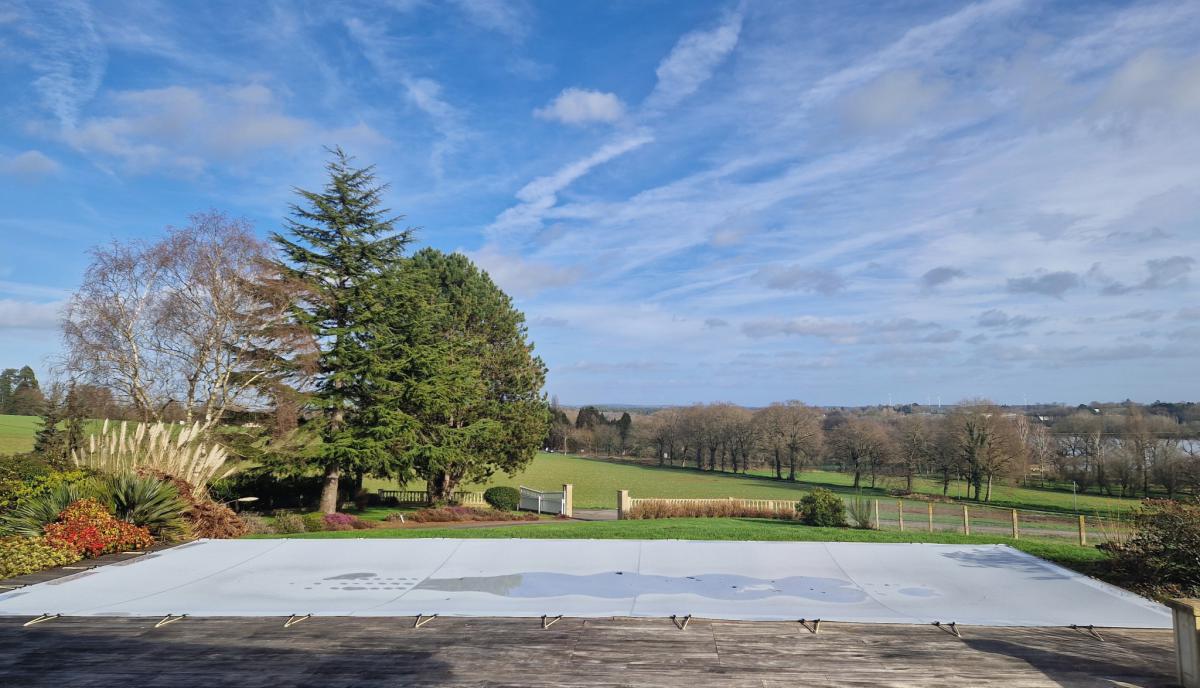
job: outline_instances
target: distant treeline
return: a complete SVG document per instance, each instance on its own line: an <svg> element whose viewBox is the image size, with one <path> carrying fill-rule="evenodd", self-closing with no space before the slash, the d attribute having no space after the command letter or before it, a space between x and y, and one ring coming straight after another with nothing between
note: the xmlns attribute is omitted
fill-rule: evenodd
<svg viewBox="0 0 1200 688"><path fill-rule="evenodd" d="M954 480L967 480L974 499L989 500L993 483L1028 481L1074 483L1077 490L1124 497L1198 495L1200 484L1200 404L1157 402L1146 406L1131 402L1069 406L1002 407L982 399L940 408L908 405L894 407L820 408L793 401L752 409L725 403L693 405L630 413L585 406L577 410L553 406L553 424L545 444L553 450L650 459L660 464L734 473L769 472L778 478L792 480L805 468L827 467L853 474L853 485L899 479L909 491L916 476L938 480L946 493Z"/></svg>

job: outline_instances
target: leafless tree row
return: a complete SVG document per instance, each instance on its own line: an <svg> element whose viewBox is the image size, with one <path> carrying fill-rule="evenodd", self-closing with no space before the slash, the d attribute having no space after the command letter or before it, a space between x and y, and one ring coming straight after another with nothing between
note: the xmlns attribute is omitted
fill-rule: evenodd
<svg viewBox="0 0 1200 688"><path fill-rule="evenodd" d="M881 481L911 491L916 478L936 480L945 495L956 480L966 481L971 498L988 501L997 482L1048 481L1069 487L1072 479L1081 492L1094 488L1106 494L1129 496L1200 491L1200 442L1185 439L1178 423L1171 417L1147 414L1135 407L1117 421L1084 411L1053 422L1004 409L982 399L962 403L946 413L898 413L890 409L828 412L793 401L752 410L723 402L671 408L634 416L628 438L618 438L615 427L569 428L559 434L560 450L636 456L665 465L729 473L769 475L782 480L796 480L800 471L816 469L837 470L851 475L853 486L879 486Z"/></svg>

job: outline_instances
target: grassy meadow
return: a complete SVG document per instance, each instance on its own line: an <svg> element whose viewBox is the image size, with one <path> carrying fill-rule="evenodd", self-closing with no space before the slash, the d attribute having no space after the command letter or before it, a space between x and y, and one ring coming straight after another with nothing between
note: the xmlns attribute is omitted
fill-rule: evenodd
<svg viewBox="0 0 1200 688"><path fill-rule="evenodd" d="M753 499L797 499L816 487L823 487L846 496L858 494L852 487L853 475L831 471L813 470L801 472L796 482L780 481L762 472L743 475L702 471L688 468L664 467L642 462L605 460L557 453L540 453L525 470L511 477L499 473L485 485L467 485L462 489L481 490L493 485L525 486L542 490L557 490L564 482L575 485L575 508L616 508L616 491L627 488L633 497L692 498L731 497ZM993 485L991 507L1074 513L1072 494L1058 491L1019 487ZM1080 495L1078 499L1079 511L1086 514L1120 512L1124 513L1136 506L1139 500ZM863 497L891 499L887 490L904 486L898 478L877 481L877 488L862 487ZM914 481L914 492L941 497L941 484L926 478ZM382 480L368 480L368 489L396 489L396 483ZM953 481L949 495L960 499L965 493L963 481ZM423 480L407 484L407 489L424 489ZM912 509L919 508L914 500Z"/></svg>

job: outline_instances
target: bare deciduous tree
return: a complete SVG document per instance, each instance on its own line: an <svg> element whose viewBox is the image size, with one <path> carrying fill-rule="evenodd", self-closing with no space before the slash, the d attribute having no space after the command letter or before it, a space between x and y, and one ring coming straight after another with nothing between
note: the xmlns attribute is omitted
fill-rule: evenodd
<svg viewBox="0 0 1200 688"><path fill-rule="evenodd" d="M217 424L226 410L256 399L256 387L264 373L264 352L280 332L275 327L282 319L286 300L265 298L262 291L265 249L245 221L231 219L217 211L193 215L185 228L170 228L162 240L118 242L95 248L82 284L69 303L63 325L67 370L91 382L117 390L145 422L176 418L199 422L206 428Z"/></svg>

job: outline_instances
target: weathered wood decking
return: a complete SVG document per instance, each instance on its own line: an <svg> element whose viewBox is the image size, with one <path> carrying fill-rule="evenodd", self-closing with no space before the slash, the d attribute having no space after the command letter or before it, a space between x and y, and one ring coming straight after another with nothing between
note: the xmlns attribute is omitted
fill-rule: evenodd
<svg viewBox="0 0 1200 688"><path fill-rule="evenodd" d="M0 686L241 686L245 687L436 686L684 686L694 688L717 686L905 686L909 685L1024 686L1172 685L1174 674L1170 631L1102 630L1104 643L1071 629L1018 629L961 627L962 639L933 627L823 623L817 636L795 623L710 622L696 619L680 631L668 620L564 619L544 631L538 619L479 619L439 618L415 630L411 618L312 618L285 630L279 618L190 618L156 629L154 619L63 618L24 628L22 619L2 618L0 626Z"/></svg>

